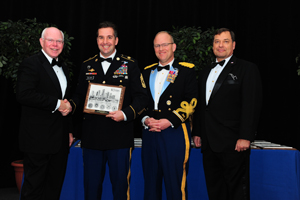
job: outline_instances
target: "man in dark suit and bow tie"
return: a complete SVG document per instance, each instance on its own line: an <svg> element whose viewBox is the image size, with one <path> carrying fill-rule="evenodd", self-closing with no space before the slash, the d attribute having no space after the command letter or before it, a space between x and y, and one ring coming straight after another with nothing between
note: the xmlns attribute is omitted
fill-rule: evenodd
<svg viewBox="0 0 300 200"><path fill-rule="evenodd" d="M197 83L194 68L194 64L184 62L180 62L174 59L174 52L176 48L173 38L168 32L162 31L157 34L154 40L154 49L159 62L151 65L144 69L143 74L147 88L147 92L149 100L142 122L145 127L143 131L142 146L142 161L144 177L144 200L157 200L162 198L162 180L164 180L166 190L167 198L174 200L182 200L187 198L187 194L186 179L188 171L189 156L190 150L190 131L189 116L193 113L197 103Z"/></svg>
<svg viewBox="0 0 300 200"><path fill-rule="evenodd" d="M85 200L92 200L101 199L102 189L102 184L105 173L106 163L109 164L110 179L112 184L114 199L125 200L130 199L130 172L131 154L134 146L134 121L142 112L147 102L145 85L136 60L130 57L117 52L116 47L118 40L116 26L110 22L103 22L99 24L97 35L97 43L100 50L100 53L89 59L83 62L75 95L72 98L74 105L82 105L84 104L89 83L97 83L125 87L125 92L123 100L122 110L113 111L106 115L89 114L85 113L83 122L82 137L83 158L84 166L84 178Z"/></svg>
<svg viewBox="0 0 300 200"><path fill-rule="evenodd" d="M21 192L21 200L50 200L59 199L61 188L63 183L70 143L72 143L73 137L71 133L71 120L68 114L72 109L69 103L66 99L70 97L70 87L69 72L67 67L60 64L59 56L63 49L64 41L63 33L55 27L50 27L43 30L40 40L42 50L37 54L25 59L19 68L16 92L17 101L21 103L22 107L19 142L21 151L24 151L24 181Z"/></svg>
<svg viewBox="0 0 300 200"><path fill-rule="evenodd" d="M234 33L228 29L222 28L217 31L214 37L213 46L213 51L216 57L216 62L204 69L200 72L198 81L199 85L199 102L194 115L193 139L196 146L202 148L204 169L208 194L210 200L233 200L250 199L249 180L249 172L250 142L254 140L260 113L262 98L262 88L259 70L255 64L236 58L233 54L236 45Z"/></svg>

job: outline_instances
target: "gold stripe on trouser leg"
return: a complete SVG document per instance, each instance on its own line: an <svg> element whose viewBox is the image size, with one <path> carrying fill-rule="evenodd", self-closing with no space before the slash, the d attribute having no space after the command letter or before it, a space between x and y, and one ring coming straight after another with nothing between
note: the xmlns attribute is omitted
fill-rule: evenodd
<svg viewBox="0 0 300 200"><path fill-rule="evenodd" d="M186 164L189 158L190 144L188 134L187 128L185 123L182 123L182 128L184 133L185 145L186 143L185 157L183 165L183 174L181 187L182 195L182 200L185 200L186 198L185 187L186 189Z"/></svg>
<svg viewBox="0 0 300 200"><path fill-rule="evenodd" d="M132 146L130 149L129 155L130 153L129 158L129 169L127 177L128 188L127 191L127 200L130 200L130 184L131 170L131 165L132 151Z"/></svg>

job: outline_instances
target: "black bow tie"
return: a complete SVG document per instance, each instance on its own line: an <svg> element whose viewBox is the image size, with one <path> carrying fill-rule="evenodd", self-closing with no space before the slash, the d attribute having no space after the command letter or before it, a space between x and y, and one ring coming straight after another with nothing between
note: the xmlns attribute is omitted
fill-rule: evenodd
<svg viewBox="0 0 300 200"><path fill-rule="evenodd" d="M216 65L220 64L218 65L223 66L225 62L225 60L223 60L219 62L213 62L211 66L212 66L213 69Z"/></svg>
<svg viewBox="0 0 300 200"><path fill-rule="evenodd" d="M157 70L160 71L163 69L169 70L170 66L169 68L169 65L165 65L167 66L157 66Z"/></svg>
<svg viewBox="0 0 300 200"><path fill-rule="evenodd" d="M60 67L62 66L62 63L60 61L56 61L56 60L54 57L51 63L51 65L52 67L56 65Z"/></svg>
<svg viewBox="0 0 300 200"><path fill-rule="evenodd" d="M103 58L101 57L99 58L100 62L106 61L111 63L112 62L112 58Z"/></svg>

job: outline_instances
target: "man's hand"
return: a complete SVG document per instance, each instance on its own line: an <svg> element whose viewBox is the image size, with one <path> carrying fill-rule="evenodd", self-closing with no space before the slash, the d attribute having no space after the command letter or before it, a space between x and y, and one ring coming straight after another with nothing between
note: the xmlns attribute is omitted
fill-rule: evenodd
<svg viewBox="0 0 300 200"><path fill-rule="evenodd" d="M74 139L73 134L71 133L69 133L69 147L71 147L72 143L73 145Z"/></svg>
<svg viewBox="0 0 300 200"><path fill-rule="evenodd" d="M248 140L242 139L238 139L236 145L235 150L239 152L244 151L250 148L250 141Z"/></svg>
<svg viewBox="0 0 300 200"><path fill-rule="evenodd" d="M156 132L161 132L161 131L166 129L171 126L171 124L168 119L163 119L157 120L153 118L147 118L145 121L145 125L149 127L150 128L149 131Z"/></svg>
<svg viewBox="0 0 300 200"><path fill-rule="evenodd" d="M198 136L193 136L193 140L196 147L201 147L201 138Z"/></svg>
<svg viewBox="0 0 300 200"><path fill-rule="evenodd" d="M59 113L60 111L62 115L65 116L69 114L72 110L72 107L67 99L63 99L65 100L60 100L61 103L59 108L58 109Z"/></svg>
<svg viewBox="0 0 300 200"><path fill-rule="evenodd" d="M113 112L109 112L109 114L105 116L108 117L117 122L123 121L124 120L124 116L122 111L111 111Z"/></svg>

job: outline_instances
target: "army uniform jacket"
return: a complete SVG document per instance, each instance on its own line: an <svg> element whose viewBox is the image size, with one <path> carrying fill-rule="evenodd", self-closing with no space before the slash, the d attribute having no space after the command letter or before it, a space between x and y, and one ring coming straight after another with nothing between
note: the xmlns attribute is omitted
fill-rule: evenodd
<svg viewBox="0 0 300 200"><path fill-rule="evenodd" d="M155 81L157 70L158 63L149 66L144 69L143 74L144 79L147 86L147 91L149 99L147 109L146 107L146 112L143 113L143 116L147 116L157 119L165 118L169 120L176 129L180 124L185 122L194 111L194 109L197 103L197 84L195 72L194 65L190 63L180 62L174 60L173 64L170 68L169 73L165 81L158 104L158 109L154 111L154 95Z"/></svg>
<svg viewBox="0 0 300 200"><path fill-rule="evenodd" d="M74 110L78 105L82 105L84 104L89 83L98 83L126 87L123 103L122 110L126 116L127 120L120 122L115 122L110 118L106 118L105 115L90 114L84 113L84 118L82 126L82 147L86 148L102 150L125 148L132 147L134 143L134 125L133 121L143 110L146 105L147 101L145 86L144 82L136 61L129 57L116 53L116 54L106 74L104 74L101 63L99 60L99 54L85 61L82 65L78 83L75 94L72 99Z"/></svg>

